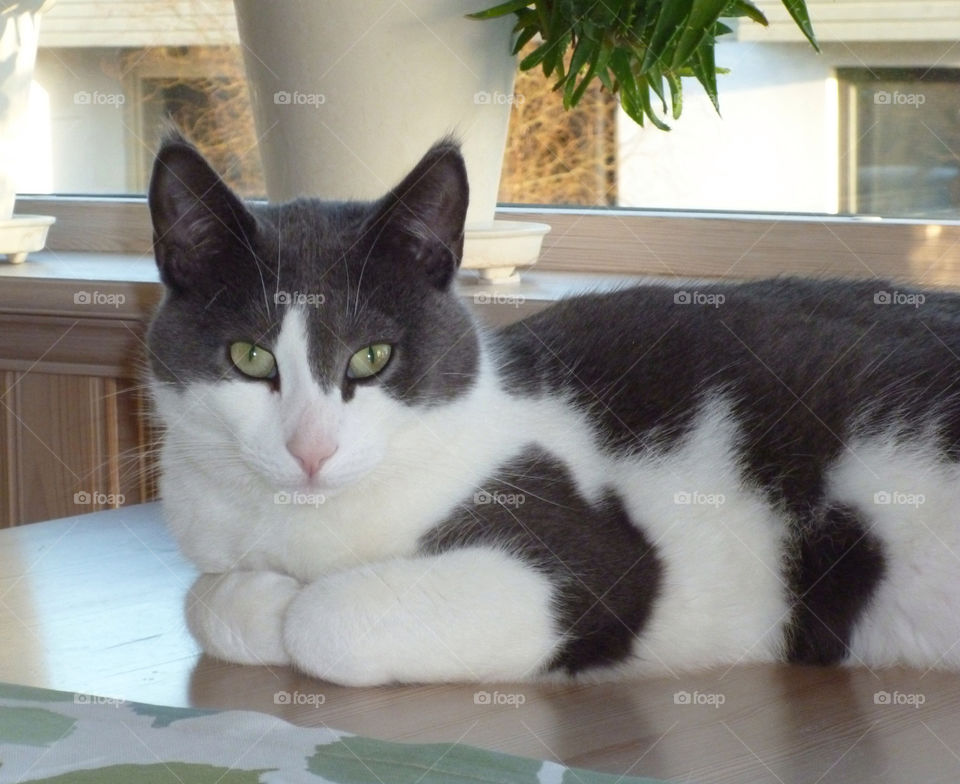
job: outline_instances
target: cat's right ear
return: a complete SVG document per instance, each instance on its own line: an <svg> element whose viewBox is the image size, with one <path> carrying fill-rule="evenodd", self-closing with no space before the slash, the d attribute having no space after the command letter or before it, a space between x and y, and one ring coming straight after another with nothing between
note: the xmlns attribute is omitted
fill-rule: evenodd
<svg viewBox="0 0 960 784"><path fill-rule="evenodd" d="M245 250L249 254L253 236L256 231L256 219L211 167L198 150L176 133L166 138L156 156L149 188L148 200L153 226L153 242L157 264L164 284L174 290L188 290L215 268L210 265L225 265L235 261Z"/></svg>

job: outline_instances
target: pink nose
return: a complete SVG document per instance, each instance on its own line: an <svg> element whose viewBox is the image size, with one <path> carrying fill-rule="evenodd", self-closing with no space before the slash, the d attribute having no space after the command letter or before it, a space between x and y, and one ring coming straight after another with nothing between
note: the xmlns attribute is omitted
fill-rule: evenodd
<svg viewBox="0 0 960 784"><path fill-rule="evenodd" d="M294 437L286 445L288 450L297 461L308 478L315 476L329 459L334 455L338 448L336 444L322 443L305 443Z"/></svg>

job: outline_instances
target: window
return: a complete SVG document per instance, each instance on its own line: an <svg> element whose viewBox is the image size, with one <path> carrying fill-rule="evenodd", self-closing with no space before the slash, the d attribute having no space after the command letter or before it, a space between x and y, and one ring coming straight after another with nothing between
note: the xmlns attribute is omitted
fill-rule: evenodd
<svg viewBox="0 0 960 784"><path fill-rule="evenodd" d="M847 162L842 168L842 210L851 213L951 219L960 219L960 69L876 68L839 69L841 105L841 158Z"/></svg>
<svg viewBox="0 0 960 784"><path fill-rule="evenodd" d="M685 86L683 115L667 133L634 125L606 92L590 91L576 111L566 112L540 72L518 73L499 197L501 204L527 213L519 219L552 222L541 267L687 275L828 274L905 275L941 283L956 282L954 254L960 228L944 223L958 219L957 170L960 51L960 0L929 4L892 3L885 0L807 0L823 52L817 55L802 39L778 0L755 0L771 20L768 27L744 23L717 46L717 63L730 71L719 78L721 117L695 82ZM143 196L164 114L173 115L233 187L249 198L263 195L264 187L232 1L216 0L187 4L166 0L137 5L119 0L59 0L44 18L31 105L31 121L16 177L21 193ZM31 210L59 216L53 237L71 237L57 247L149 251L151 233L141 204L114 205L95 237L87 230L89 211L109 208L45 200ZM915 223L878 232L839 219L849 214L905 218ZM873 102L876 90L890 92L891 105ZM902 103L899 95L923 94L924 102ZM574 212L543 212L543 207L572 207Z"/></svg>

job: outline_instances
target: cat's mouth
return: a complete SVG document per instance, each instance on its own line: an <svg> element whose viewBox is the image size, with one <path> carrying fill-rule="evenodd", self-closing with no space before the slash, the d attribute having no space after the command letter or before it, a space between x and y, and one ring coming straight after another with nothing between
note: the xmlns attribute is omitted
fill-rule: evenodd
<svg viewBox="0 0 960 784"><path fill-rule="evenodd" d="M301 474L299 477L274 483L279 494L300 495L310 496L321 495L328 499L334 497L363 479L370 471L335 470L316 474L308 478Z"/></svg>

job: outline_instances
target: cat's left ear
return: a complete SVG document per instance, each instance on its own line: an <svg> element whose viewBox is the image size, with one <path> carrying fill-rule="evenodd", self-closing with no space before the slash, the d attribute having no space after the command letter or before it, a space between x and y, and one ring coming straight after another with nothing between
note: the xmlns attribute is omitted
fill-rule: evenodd
<svg viewBox="0 0 960 784"><path fill-rule="evenodd" d="M464 240L464 227L469 196L469 189L465 164L457 142L448 137L435 144L398 186L383 198L370 228L378 246L389 250L389 256L411 266L410 273L424 275L431 284L442 290L448 287L462 259Z"/></svg>

